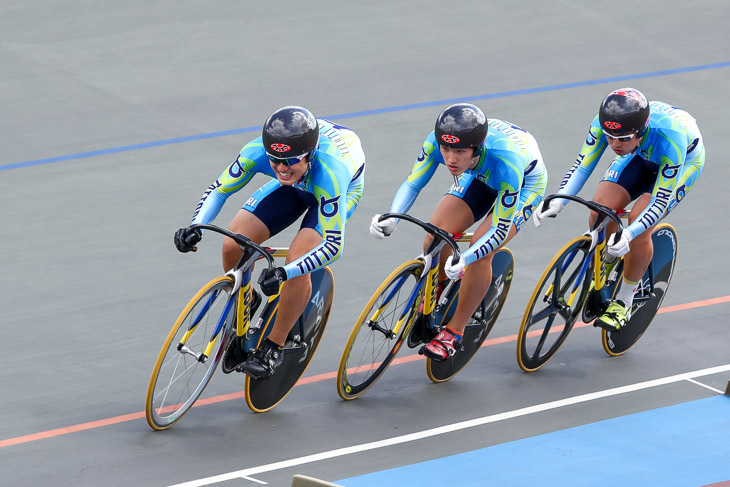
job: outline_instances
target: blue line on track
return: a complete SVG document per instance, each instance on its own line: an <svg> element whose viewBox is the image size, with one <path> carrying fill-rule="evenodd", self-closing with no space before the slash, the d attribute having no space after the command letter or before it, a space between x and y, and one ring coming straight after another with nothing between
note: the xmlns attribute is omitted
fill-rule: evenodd
<svg viewBox="0 0 730 487"><path fill-rule="evenodd" d="M501 98L601 84L655 77L699 71L730 67L730 61L710 64L605 78L525 89L440 100L361 111L336 114L322 117L333 120L361 117L455 103L460 102ZM78 159L161 146L251 132L261 130L261 125L243 128L162 140L85 152L15 163L0 165L0 171Z"/></svg>

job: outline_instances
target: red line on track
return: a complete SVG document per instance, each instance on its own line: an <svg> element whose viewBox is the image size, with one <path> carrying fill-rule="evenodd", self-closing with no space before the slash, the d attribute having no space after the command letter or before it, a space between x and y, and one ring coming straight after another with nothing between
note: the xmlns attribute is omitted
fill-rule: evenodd
<svg viewBox="0 0 730 487"><path fill-rule="evenodd" d="M64 435L144 418L145 412L138 412L114 417L51 430L18 437L0 440L0 448ZM664 307L658 309L658 314L685 310L730 302L730 295L711 299ZM244 398L244 391L201 399L196 402L195 407ZM336 378L337 372L330 372L302 378L295 384L299 386ZM517 341L517 334L485 340L483 347ZM407 363L425 359L417 354L405 357L396 358L392 364ZM580 322L573 325L576 328L588 325Z"/></svg>

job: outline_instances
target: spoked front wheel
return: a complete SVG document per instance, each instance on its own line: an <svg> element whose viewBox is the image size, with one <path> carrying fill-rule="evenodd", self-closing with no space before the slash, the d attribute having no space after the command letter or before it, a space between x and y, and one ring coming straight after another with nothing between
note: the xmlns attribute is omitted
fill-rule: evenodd
<svg viewBox="0 0 730 487"><path fill-rule="evenodd" d="M604 350L611 356L621 355L627 351L639 340L651 323L661 305L670 284L675 264L677 252L677 237L675 229L669 224L663 223L655 228L651 236L654 249L652 260L639 285L634 298L631 317L625 327L617 332L609 332L602 329L602 339Z"/></svg>
<svg viewBox="0 0 730 487"><path fill-rule="evenodd" d="M353 328L342 355L338 370L337 383L338 393L342 399L349 400L357 398L373 385L385 371L396 355L413 322L421 296L422 290L414 292L424 269L424 263L419 260L411 260L398 267L379 287L369 301Z"/></svg>
<svg viewBox="0 0 730 487"><path fill-rule="evenodd" d="M146 399L146 416L148 424L155 430L164 430L176 423L193 405L208 384L223 354L235 312L234 299L229 299L233 284L233 279L224 275L209 282L196 294L184 309L167 337L154 367L149 384Z"/></svg>
<svg viewBox="0 0 730 487"><path fill-rule="evenodd" d="M590 237L581 236L572 240L562 248L547 267L532 294L518 333L517 348L517 358L520 368L526 372L531 372L537 370L550 360L565 340L581 312L591 281Z"/></svg>

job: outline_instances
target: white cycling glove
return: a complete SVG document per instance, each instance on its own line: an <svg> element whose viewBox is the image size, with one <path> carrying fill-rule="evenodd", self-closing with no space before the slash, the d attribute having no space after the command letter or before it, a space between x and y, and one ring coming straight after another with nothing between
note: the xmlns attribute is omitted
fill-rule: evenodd
<svg viewBox="0 0 730 487"><path fill-rule="evenodd" d="M463 278L465 270L465 262L463 258L460 258L459 262L455 265L452 263L453 255L450 255L447 259L444 265L444 270L447 276L448 277L453 280Z"/></svg>
<svg viewBox="0 0 730 487"><path fill-rule="evenodd" d="M395 230L397 223L394 218L388 218L382 221L379 221L381 214L377 214L371 219L370 226L370 234L377 238L382 239L391 234Z"/></svg>
<svg viewBox="0 0 730 487"><path fill-rule="evenodd" d="M544 201L541 202L536 209L533 214L533 220L536 227L539 227L544 219L550 217L556 216L563 209L565 205L562 200L557 198L551 200L547 208L544 208Z"/></svg>
<svg viewBox="0 0 730 487"><path fill-rule="evenodd" d="M607 243L607 252L611 255L615 257L621 257L628 253L630 249L631 234L628 231L624 230L621 235L621 237L616 243L616 235L615 233L610 236Z"/></svg>

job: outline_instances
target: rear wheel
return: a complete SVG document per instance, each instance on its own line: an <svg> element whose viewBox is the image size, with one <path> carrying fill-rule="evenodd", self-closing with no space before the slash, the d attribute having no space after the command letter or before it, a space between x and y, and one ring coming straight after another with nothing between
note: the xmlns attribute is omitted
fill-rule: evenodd
<svg viewBox="0 0 730 487"><path fill-rule="evenodd" d="M591 281L592 263L590 249L590 237L581 236L572 240L561 249L553 259L544 272L533 292L526 310L518 333L517 350L517 360L522 370L529 372L537 370L550 360L565 340L581 312Z"/></svg>
<svg viewBox="0 0 730 487"><path fill-rule="evenodd" d="M509 249L503 248L496 253L492 261L492 282L485 296L467 323L461 342L462 350L443 361L437 361L427 358L427 374L432 381L438 383L448 380L458 373L475 355L493 328L508 294L512 280L513 268L513 257ZM446 309L455 309L458 298L458 287L454 286ZM448 310L443 316L449 316Z"/></svg>
<svg viewBox="0 0 730 487"><path fill-rule="evenodd" d="M663 223L655 228L651 236L654 249L652 260L638 287L632 307L631 317L626 326L618 332L610 332L602 329L602 341L604 349L611 356L621 355L630 349L641 337L648 328L659 309L669 287L675 266L677 251L677 237L675 229L669 224Z"/></svg>
<svg viewBox="0 0 730 487"><path fill-rule="evenodd" d="M373 385L385 371L398 352L411 326L423 291L417 287L425 266L421 260L411 260L398 267L379 287L369 301L354 326L343 352L338 369L337 384L338 393L342 399L349 400L357 398Z"/></svg>
<svg viewBox="0 0 730 487"><path fill-rule="evenodd" d="M277 405L289 394L303 374L314 355L324 333L332 306L334 293L334 283L332 273L328 266L311 273L312 294L304 311L290 332L283 350L283 361L270 377L255 380L246 375L245 384L245 395L247 404L252 411L259 413L268 411ZM269 303L261 314L265 324L261 333L256 335L252 340L258 347L268 334L275 320L279 300Z"/></svg>
<svg viewBox="0 0 730 487"><path fill-rule="evenodd" d="M196 294L184 309L167 337L154 367L148 388L146 400L146 417L149 425L156 430L164 430L176 423L193 405L208 384L223 354L235 312L234 299L228 299L234 283L231 277L222 276L209 282Z"/></svg>

